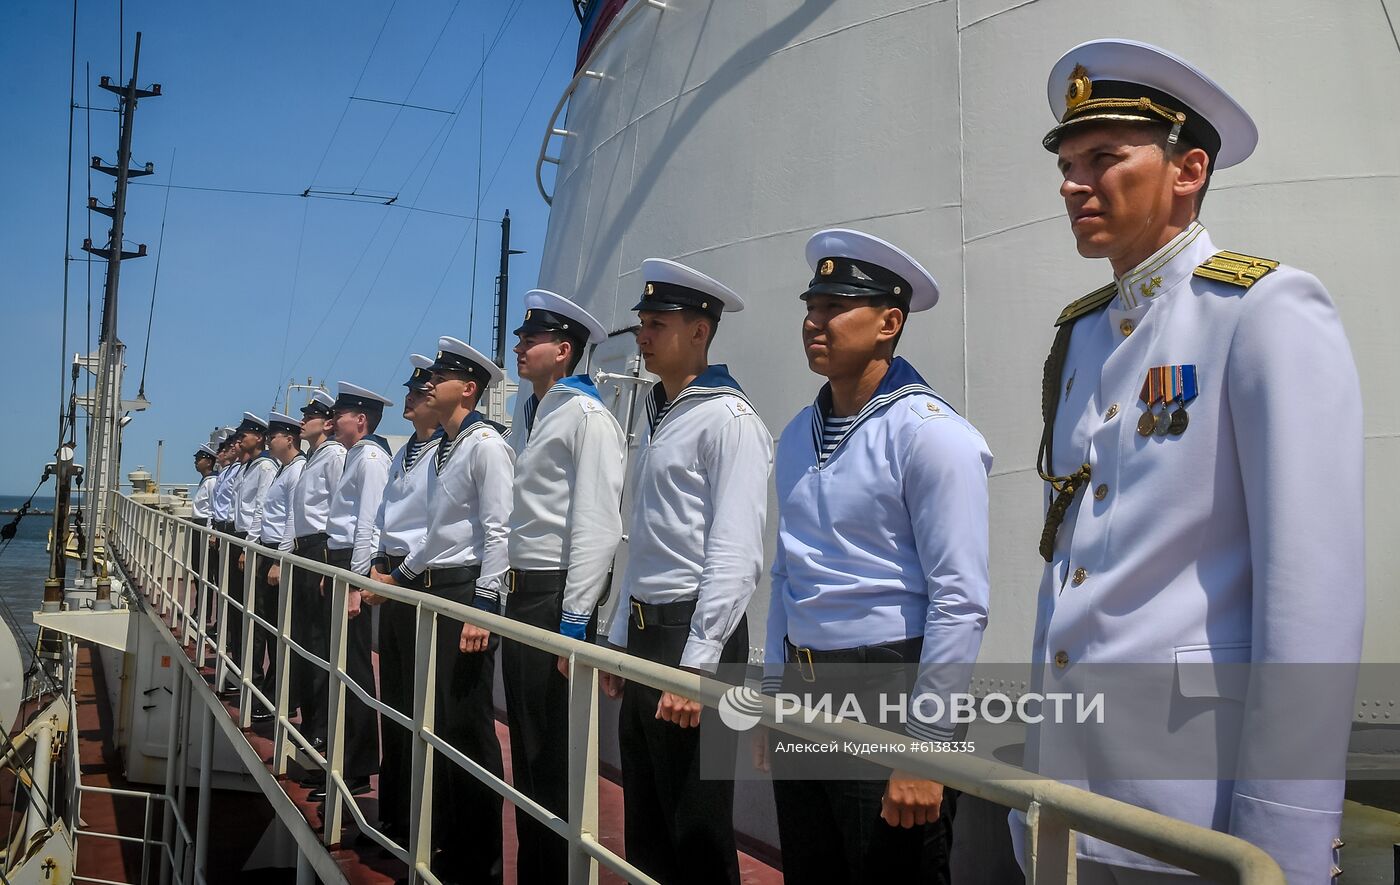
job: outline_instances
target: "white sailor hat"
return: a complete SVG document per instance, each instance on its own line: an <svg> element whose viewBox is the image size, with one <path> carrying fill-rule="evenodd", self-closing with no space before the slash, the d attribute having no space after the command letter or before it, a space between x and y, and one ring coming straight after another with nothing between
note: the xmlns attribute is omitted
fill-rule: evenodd
<svg viewBox="0 0 1400 885"><path fill-rule="evenodd" d="M268 429L268 423L258 415L250 412L244 412L242 421L238 426L236 430L237 435L247 432L251 432L261 434L265 434Z"/></svg>
<svg viewBox="0 0 1400 885"><path fill-rule="evenodd" d="M210 445L206 443L199 446L194 454L195 459L208 458L213 459L217 457L217 451Z"/></svg>
<svg viewBox="0 0 1400 885"><path fill-rule="evenodd" d="M431 367L433 371L449 371L466 374L481 385L483 389L501 380L505 374L504 370L482 353L459 339L444 336L439 339L436 358Z"/></svg>
<svg viewBox="0 0 1400 885"><path fill-rule="evenodd" d="M1205 150L1212 159L1212 169L1234 166L1250 156L1258 142L1258 130L1249 115L1228 93L1198 68L1176 55L1151 44L1125 39L1102 39L1083 43L1068 51L1053 67L1046 87L1051 111L1060 122L1043 138L1043 145L1053 153L1066 129L1092 121L1118 121L1157 123L1172 127L1172 144L1178 136Z"/></svg>
<svg viewBox="0 0 1400 885"><path fill-rule="evenodd" d="M744 309L744 301L733 290L703 273L677 262L661 258L648 258L642 263L641 274L644 282L642 299L631 309L635 311L667 311L685 309L697 310L716 320L720 319L721 312L736 312Z"/></svg>
<svg viewBox="0 0 1400 885"><path fill-rule="evenodd" d="M599 344L606 340L607 332L603 325L582 307L558 294L543 289L533 289L526 293L524 302L525 310L524 321L512 334L520 335L544 331L557 333L584 344Z"/></svg>
<svg viewBox="0 0 1400 885"><path fill-rule="evenodd" d="M410 355L409 360L413 370L408 380L402 385L413 391L423 391L431 375L430 369L434 361L430 358L416 353Z"/></svg>
<svg viewBox="0 0 1400 885"><path fill-rule="evenodd" d="M337 384L337 396L333 406L335 410L345 410L369 413L381 413L385 406L393 405L392 401L385 398L365 388L346 382L342 381Z"/></svg>
<svg viewBox="0 0 1400 885"><path fill-rule="evenodd" d="M232 445L236 436L236 431L231 427L224 427L217 433L215 438L220 449L228 445Z"/></svg>
<svg viewBox="0 0 1400 885"><path fill-rule="evenodd" d="M283 432L299 438L301 428L299 419L279 412L271 412L268 419L269 432Z"/></svg>
<svg viewBox="0 0 1400 885"><path fill-rule="evenodd" d="M826 294L856 297L891 297L908 312L926 311L937 303L939 292L937 281L913 257L887 241L862 232L846 229L828 229L817 232L806 243L806 259L815 274L803 296Z"/></svg>
<svg viewBox="0 0 1400 885"><path fill-rule="evenodd" d="M311 417L320 417L327 418L332 415L336 400L323 390L318 389L313 394L309 402L300 409L303 419Z"/></svg>

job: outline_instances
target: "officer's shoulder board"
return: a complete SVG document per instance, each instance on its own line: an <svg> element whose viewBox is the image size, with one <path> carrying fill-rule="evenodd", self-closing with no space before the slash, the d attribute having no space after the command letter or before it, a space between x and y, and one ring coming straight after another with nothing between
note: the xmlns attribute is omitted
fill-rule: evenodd
<svg viewBox="0 0 1400 885"><path fill-rule="evenodd" d="M1072 302L1064 308L1055 323L1057 327L1076 320L1103 307L1109 303L1117 292L1116 284L1109 284Z"/></svg>
<svg viewBox="0 0 1400 885"><path fill-rule="evenodd" d="M1227 251L1222 251L1217 253L1193 271L1194 276L1229 284L1248 290L1253 284L1279 266L1278 261Z"/></svg>

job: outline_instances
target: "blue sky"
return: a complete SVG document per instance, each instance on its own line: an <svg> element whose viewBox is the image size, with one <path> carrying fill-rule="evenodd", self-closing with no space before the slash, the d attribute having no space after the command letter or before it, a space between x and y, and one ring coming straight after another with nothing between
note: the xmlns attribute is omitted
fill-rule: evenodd
<svg viewBox="0 0 1400 885"><path fill-rule="evenodd" d="M351 380L400 401L409 351L431 353L439 334L452 334L489 350L502 213L511 210L513 244L511 318L535 279L549 210L535 189L534 166L543 127L572 72L579 28L568 0L421 0L214 4L125 0L125 64L129 77L135 30L144 32L138 86L161 82L163 96L139 103L132 163L154 162L157 172L129 188L126 248L145 242L151 255L122 265L119 333L127 348L126 397L138 392L154 282L156 304L145 387L152 404L125 431L123 473L139 464L154 470L157 440L165 440L162 481L192 480L191 453L215 426L234 423L245 409L265 414L288 379ZM80 251L90 220L94 242L105 243L109 220L86 210L89 154L116 160L117 114L93 111L76 113L71 236L64 243L72 5L61 1L0 4L0 77L11 86L0 161L8 177L0 225L0 360L6 381L0 391L7 441L0 463L0 493L28 494L55 448L60 371L74 352L87 351L89 290L95 348L105 269ZM115 108L115 96L96 87L98 77L119 73L118 4L113 0L78 0L77 102L97 108ZM399 195L394 207L369 199L321 199L180 188L212 188L299 194L308 188ZM67 355L60 360L64 245L70 261ZM113 178L93 173L92 194L110 204ZM348 99L350 95L458 112L449 114ZM391 433L409 430L395 409L382 428Z"/></svg>

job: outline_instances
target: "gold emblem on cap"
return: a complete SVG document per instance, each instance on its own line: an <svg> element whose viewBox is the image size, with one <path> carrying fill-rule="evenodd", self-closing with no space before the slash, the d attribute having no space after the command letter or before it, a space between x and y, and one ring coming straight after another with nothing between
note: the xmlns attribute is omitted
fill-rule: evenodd
<svg viewBox="0 0 1400 885"><path fill-rule="evenodd" d="M900 286L897 285L893 287L893 294L898 295L902 294Z"/></svg>
<svg viewBox="0 0 1400 885"><path fill-rule="evenodd" d="M532 314L532 310L527 310L525 316L525 320L529 320L531 318Z"/></svg>
<svg viewBox="0 0 1400 885"><path fill-rule="evenodd" d="M647 283L645 286L644 293L646 296L650 296L654 294L654 287L652 283Z"/></svg>
<svg viewBox="0 0 1400 885"><path fill-rule="evenodd" d="M1066 98L1066 110L1073 110L1092 96L1092 83L1087 70L1080 64L1076 64L1069 76Z"/></svg>
<svg viewBox="0 0 1400 885"><path fill-rule="evenodd" d="M824 259L820 264L818 270L819 275L828 276L834 272L834 262L830 259Z"/></svg>

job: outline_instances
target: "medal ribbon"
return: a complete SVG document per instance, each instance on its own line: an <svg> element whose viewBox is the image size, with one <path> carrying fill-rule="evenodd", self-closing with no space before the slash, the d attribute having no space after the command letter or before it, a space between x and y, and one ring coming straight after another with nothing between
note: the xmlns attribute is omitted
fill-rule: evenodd
<svg viewBox="0 0 1400 885"><path fill-rule="evenodd" d="M1172 398L1181 405L1188 403L1198 395L1196 365L1177 365L1169 368L1172 374L1171 386Z"/></svg>

